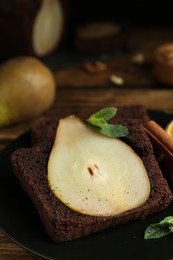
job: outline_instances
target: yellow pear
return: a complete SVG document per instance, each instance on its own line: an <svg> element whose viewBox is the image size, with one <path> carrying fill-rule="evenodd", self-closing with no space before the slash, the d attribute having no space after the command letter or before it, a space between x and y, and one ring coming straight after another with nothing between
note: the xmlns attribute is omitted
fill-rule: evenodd
<svg viewBox="0 0 173 260"><path fill-rule="evenodd" d="M8 60L0 66L0 127L9 125L13 123L20 122L34 117L39 115L48 109L52 104L54 100L56 91L56 86L54 77L52 73L48 67L43 63L39 60L33 57L18 57Z"/></svg>

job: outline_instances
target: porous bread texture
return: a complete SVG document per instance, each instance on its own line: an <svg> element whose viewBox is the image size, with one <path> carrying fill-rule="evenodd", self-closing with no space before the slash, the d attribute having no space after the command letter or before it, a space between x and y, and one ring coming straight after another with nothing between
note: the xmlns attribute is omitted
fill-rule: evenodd
<svg viewBox="0 0 173 260"><path fill-rule="evenodd" d="M30 148L24 148L16 150L12 155L12 162L14 171L23 188L26 192L34 204L49 236L52 241L61 242L75 239L112 227L121 223L125 223L139 218L143 218L148 215L162 210L169 205L173 198L172 194L163 176L153 153L153 149L148 137L144 130L141 120L133 119L121 120L116 118L115 122L122 122L129 127L129 135L122 139L127 143L135 150L141 158L145 166L149 176L151 184L151 193L147 201L141 206L116 216L112 217L99 217L84 215L74 211L63 204L59 199L55 197L49 187L47 177L47 164L53 143L54 142L46 142L40 143Z"/></svg>

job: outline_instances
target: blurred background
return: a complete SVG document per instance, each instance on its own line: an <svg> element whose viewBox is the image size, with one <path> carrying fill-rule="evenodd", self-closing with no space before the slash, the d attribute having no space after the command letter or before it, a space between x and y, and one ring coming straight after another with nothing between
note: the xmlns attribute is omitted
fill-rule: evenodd
<svg viewBox="0 0 173 260"><path fill-rule="evenodd" d="M76 32L77 28L82 25L88 23L100 21L109 21L122 24L127 28L132 29L137 26L171 26L173 23L173 5L172 1L166 0L159 0L141 1L135 0L127 1L123 0L119 1L111 0L102 1L98 0L89 0L85 1L77 0L57 0L63 11L63 18L64 20L61 39L51 51L41 56L44 57L53 52L62 49L69 49L73 51L76 51L74 44ZM56 1L28 0L7 0L5 1L1 1L0 6L0 35L1 33L0 42L0 61L13 56L27 54L35 55L31 41L33 28L34 28L34 22L41 7L44 2L54 2Z"/></svg>
<svg viewBox="0 0 173 260"><path fill-rule="evenodd" d="M71 21L73 24L90 20L100 19L104 19L123 20L128 21L134 25L168 25L173 24L173 18L172 14L173 8L173 1L169 0L136 0L127 1L123 0L120 1L112 0L101 1L97 0L82 1L78 0L71 0Z"/></svg>

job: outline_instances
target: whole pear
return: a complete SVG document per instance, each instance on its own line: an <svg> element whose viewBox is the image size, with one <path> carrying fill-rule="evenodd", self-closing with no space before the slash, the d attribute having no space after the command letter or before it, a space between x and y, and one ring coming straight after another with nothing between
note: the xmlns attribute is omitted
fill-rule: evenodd
<svg viewBox="0 0 173 260"><path fill-rule="evenodd" d="M0 127L6 126L17 122L21 122L35 117L41 114L49 108L52 104L54 100L56 91L56 85L55 80L53 74L49 68L45 64L39 60L33 57L25 56L20 57L16 57L8 60L0 66Z"/></svg>

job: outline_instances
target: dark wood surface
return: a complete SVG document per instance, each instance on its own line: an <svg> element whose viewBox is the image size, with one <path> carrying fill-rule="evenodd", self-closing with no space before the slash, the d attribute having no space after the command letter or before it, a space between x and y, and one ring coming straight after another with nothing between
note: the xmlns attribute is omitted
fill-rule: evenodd
<svg viewBox="0 0 173 260"><path fill-rule="evenodd" d="M107 106L114 106L132 104L143 104L149 109L154 109L164 111L169 113L173 113L173 87L163 85L156 81L153 75L153 53L155 49L159 44L173 41L172 28L138 28L134 30L133 39L137 47L134 52L127 53L107 58L106 56L102 57L107 66L107 70L100 73L92 74L85 70L83 64L81 64L61 70L55 71L55 76L57 84L57 94L56 99L52 107L43 116L49 116L53 117L57 114L65 115L74 113L80 110L85 110L89 111ZM0 260L21 259L41 259L26 251L18 246L2 233L0 231ZM0 129L0 149L1 151L13 140L21 134L29 129L35 118L31 121ZM143 64L135 64L132 62L132 58L135 53L139 53L143 54L145 59ZM111 75L116 75L121 77L125 80L123 85L117 85L111 82L110 79Z"/></svg>

